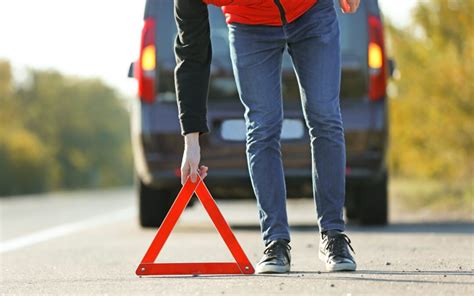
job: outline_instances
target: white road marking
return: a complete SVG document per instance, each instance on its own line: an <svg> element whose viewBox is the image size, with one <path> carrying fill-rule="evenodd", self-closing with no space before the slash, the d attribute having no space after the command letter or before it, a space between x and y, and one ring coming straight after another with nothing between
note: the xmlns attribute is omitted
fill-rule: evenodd
<svg viewBox="0 0 474 296"><path fill-rule="evenodd" d="M81 221L65 224L50 228L23 236L5 241L6 242L0 242L0 254L3 253L16 250L25 247L42 242L56 238L87 229L127 219L133 217L135 213L135 207L131 207L124 209L118 211L95 217Z"/></svg>

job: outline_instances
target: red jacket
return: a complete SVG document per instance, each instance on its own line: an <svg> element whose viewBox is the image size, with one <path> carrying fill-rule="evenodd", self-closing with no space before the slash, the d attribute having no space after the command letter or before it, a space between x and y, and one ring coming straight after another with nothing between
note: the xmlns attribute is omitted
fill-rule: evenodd
<svg viewBox="0 0 474 296"><path fill-rule="evenodd" d="M280 26L287 23L290 23L302 15L315 4L318 0L201 0L207 4L212 4L218 6L222 6L222 9L226 17L227 23L239 23L255 25L263 25Z"/></svg>

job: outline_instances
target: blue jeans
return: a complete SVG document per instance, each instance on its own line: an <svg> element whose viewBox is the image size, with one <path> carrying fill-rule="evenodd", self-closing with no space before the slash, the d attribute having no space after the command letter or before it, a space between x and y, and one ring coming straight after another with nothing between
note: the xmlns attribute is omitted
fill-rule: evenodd
<svg viewBox="0 0 474 296"><path fill-rule="evenodd" d="M257 201L263 239L265 243L277 239L290 239L286 208L286 190L281 153L280 136L282 128L283 116L281 81L283 51L288 48L298 80L303 111L310 138L312 158L312 172L313 190L320 231L333 230L344 230L343 210L345 195L345 141L339 101L341 67L339 26L333 0L319 0L317 4L294 22L281 26L267 26L236 24L229 24L229 37L234 74L242 103L245 108L245 116L247 132L247 143L246 147L249 172Z"/></svg>

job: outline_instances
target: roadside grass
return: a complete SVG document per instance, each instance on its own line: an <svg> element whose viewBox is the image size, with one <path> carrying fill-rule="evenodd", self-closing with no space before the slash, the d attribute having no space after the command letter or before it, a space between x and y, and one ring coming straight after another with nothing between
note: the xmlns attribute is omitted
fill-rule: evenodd
<svg viewBox="0 0 474 296"><path fill-rule="evenodd" d="M429 210L435 212L455 212L462 213L469 218L474 219L474 181L459 181L453 182L433 180L412 179L396 177L390 179L390 192L391 198L397 199L401 206L408 210Z"/></svg>

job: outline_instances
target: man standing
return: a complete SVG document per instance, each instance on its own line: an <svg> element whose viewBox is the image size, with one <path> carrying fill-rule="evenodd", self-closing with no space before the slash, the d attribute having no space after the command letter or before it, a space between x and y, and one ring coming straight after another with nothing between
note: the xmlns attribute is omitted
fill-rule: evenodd
<svg viewBox="0 0 474 296"><path fill-rule="evenodd" d="M247 131L247 157L249 171L258 206L263 239L266 246L263 257L256 267L256 273L284 273L290 271L290 236L286 210L286 190L280 148L280 137L283 119L283 112L281 88L281 69L283 51L288 49L297 75L304 115L311 142L313 187L321 237L319 258L324 261L328 271L355 270L356 264L351 252L350 240L344 232L343 210L345 195L345 146L339 99L341 66L339 26L333 0L202 0L175 0L175 14L178 30L175 48L177 62L175 77L180 120L185 146L181 168L182 184L188 176L195 182L198 173L203 178L207 175L208 167L199 166L200 158L199 134L208 132L206 113L206 105L212 52L211 48L207 4L222 6L228 23L231 55L235 78L241 101L244 106ZM359 5L359 0L339 0L344 12L354 13Z"/></svg>

